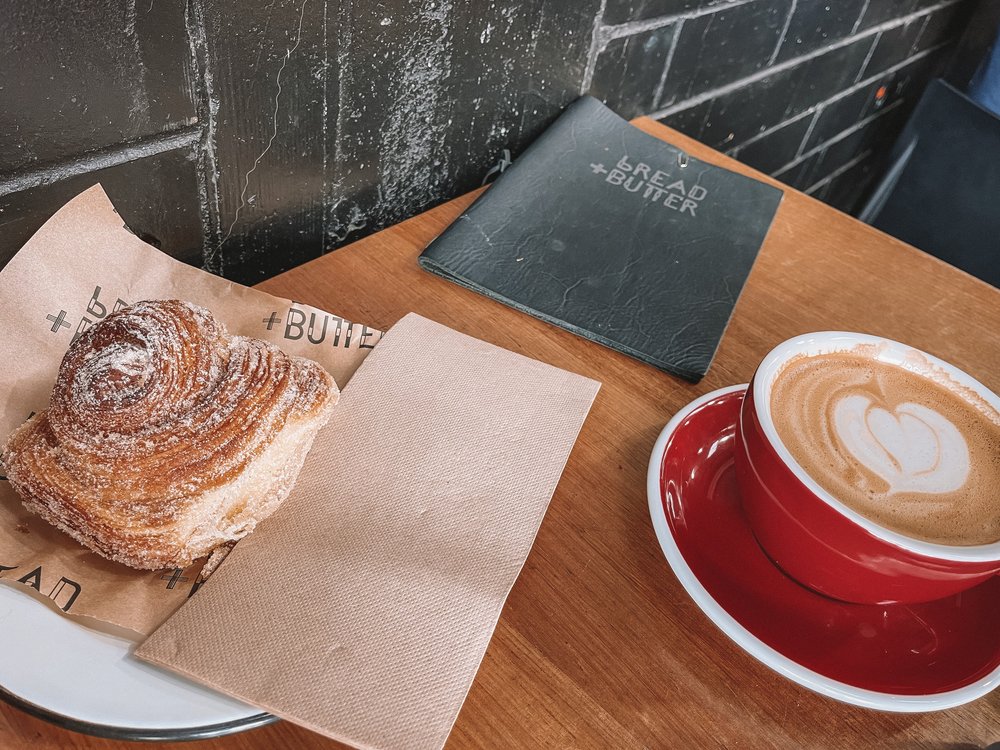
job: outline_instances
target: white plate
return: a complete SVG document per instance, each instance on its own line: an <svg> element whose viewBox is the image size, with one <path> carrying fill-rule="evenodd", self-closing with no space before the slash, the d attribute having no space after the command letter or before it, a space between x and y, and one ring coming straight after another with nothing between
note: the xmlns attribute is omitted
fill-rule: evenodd
<svg viewBox="0 0 1000 750"><path fill-rule="evenodd" d="M30 713L70 729L96 735L126 739L191 739L218 736L270 723L276 718L248 705L137 660L130 654L136 642L127 638L95 630L57 612L53 607L10 583L0 587L0 698Z"/></svg>

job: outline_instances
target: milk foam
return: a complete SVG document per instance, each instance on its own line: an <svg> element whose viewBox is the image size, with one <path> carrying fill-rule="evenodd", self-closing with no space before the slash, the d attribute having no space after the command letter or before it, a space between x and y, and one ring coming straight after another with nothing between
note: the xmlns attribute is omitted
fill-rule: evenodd
<svg viewBox="0 0 1000 750"><path fill-rule="evenodd" d="M834 428L839 439L856 460L883 479L888 485L887 495L900 492L949 493L961 488L967 480L970 468L968 447L963 436L947 418L926 406L910 402L899 404L893 412L873 405L873 400L865 395L855 394L842 397L834 406Z"/></svg>
<svg viewBox="0 0 1000 750"><path fill-rule="evenodd" d="M787 361L771 385L770 415L780 440L802 470L837 501L885 528L919 539L950 545L981 545L1000 541L1000 412L981 397L926 360L908 360L906 368L878 360L878 350L862 349L825 354L799 356Z"/></svg>

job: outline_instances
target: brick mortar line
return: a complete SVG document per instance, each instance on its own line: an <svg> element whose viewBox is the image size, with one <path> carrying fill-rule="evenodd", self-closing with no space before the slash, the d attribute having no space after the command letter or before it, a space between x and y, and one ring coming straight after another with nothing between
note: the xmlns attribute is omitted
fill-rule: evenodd
<svg viewBox="0 0 1000 750"><path fill-rule="evenodd" d="M185 0L184 21L191 64L195 77L193 95L200 121L204 124L198 146L197 171L197 185L202 229L202 269L221 275L223 271L223 261L220 244L221 232L221 204L219 182L220 173L217 165L215 137L216 117L220 103L215 93L202 0Z"/></svg>
<svg viewBox="0 0 1000 750"><path fill-rule="evenodd" d="M807 194L820 188L843 174L872 155L873 149L867 149L860 154L826 176L808 187L802 191Z"/></svg>
<svg viewBox="0 0 1000 750"><path fill-rule="evenodd" d="M588 93L592 84L597 60L607 43L602 37L601 31L604 27L603 19L607 4L607 0L602 0L595 16L590 49L588 53L587 62L582 79L580 90L581 95Z"/></svg>
<svg viewBox="0 0 1000 750"><path fill-rule="evenodd" d="M893 73L922 58L948 45L951 41L947 40L939 44L915 54L896 64L878 72L867 78L852 84L849 88L841 90L831 97L811 106L802 112L775 125L761 132L746 140L733 150L734 153L770 135L781 128L802 118L820 112L828 106L875 82L884 76ZM804 137L804 142L811 133L812 126Z"/></svg>
<svg viewBox="0 0 1000 750"><path fill-rule="evenodd" d="M784 43L794 14L797 8L797 4L798 0L791 0L790 8L780 35L773 51L768 61L767 66L773 66Z"/></svg>
<svg viewBox="0 0 1000 750"><path fill-rule="evenodd" d="M729 155L734 156L747 147L763 139L786 126L815 114L822 105L818 104L769 128L748 139L725 153ZM805 137L804 138L808 136L808 131Z"/></svg>
<svg viewBox="0 0 1000 750"><path fill-rule="evenodd" d="M870 0L864 0L863 6L853 26L851 32L851 36L856 34L865 15L866 14L870 4Z"/></svg>
<svg viewBox="0 0 1000 750"><path fill-rule="evenodd" d="M329 2L323 2L323 34L322 95L322 122L321 126L322 148L322 165L320 227L321 231L320 254L324 254L327 249L329 216L331 212L329 208L331 204L328 188L329 170L329 86L330 74L328 32L329 28L328 13ZM338 138L342 135L338 128L337 134Z"/></svg>
<svg viewBox="0 0 1000 750"><path fill-rule="evenodd" d="M927 29L930 19L930 14L924 20L920 30L917 34L910 48L911 52L919 43Z"/></svg>
<svg viewBox="0 0 1000 750"><path fill-rule="evenodd" d="M875 36L864 60L854 80L852 85L857 84L867 72L867 68L882 37L882 32L880 31ZM908 55L912 51L913 45L911 45L910 49L906 51Z"/></svg>
<svg viewBox="0 0 1000 750"><path fill-rule="evenodd" d="M920 17L959 3L964 0L946 0L935 5L867 29L861 34L847 37L826 47L763 69L751 75L705 92L650 114L646 116L656 119L693 107L763 79L770 75L784 71L865 38L906 23ZM923 55L944 45L938 45L918 54Z"/></svg>
<svg viewBox="0 0 1000 750"><path fill-rule="evenodd" d="M872 122L892 111L903 104L904 100L900 99L883 109L857 122L852 126L841 131L810 149L786 164L774 170L774 175L783 172L800 164L815 154L844 139L863 128Z"/></svg>
<svg viewBox="0 0 1000 750"><path fill-rule="evenodd" d="M806 144L811 136L820 118L822 112L825 107L818 107L810 113L812 120L809 125L806 132L803 136L801 142L796 150L795 158L801 156Z"/></svg>
<svg viewBox="0 0 1000 750"><path fill-rule="evenodd" d="M47 185L66 179L90 173L102 169L117 166L170 151L198 145L202 136L202 125L196 124L98 149L45 165L0 175L0 197Z"/></svg>
<svg viewBox="0 0 1000 750"><path fill-rule="evenodd" d="M622 23L609 25L601 24L601 33L605 44L612 40L664 27L680 21L689 20L750 4L759 0L734 0L725 4L708 6L681 13Z"/></svg>
<svg viewBox="0 0 1000 750"><path fill-rule="evenodd" d="M679 39L683 30L684 19L680 19L677 23L669 51L659 80L654 95L653 102L654 106L658 106L662 97L668 75L670 71Z"/></svg>

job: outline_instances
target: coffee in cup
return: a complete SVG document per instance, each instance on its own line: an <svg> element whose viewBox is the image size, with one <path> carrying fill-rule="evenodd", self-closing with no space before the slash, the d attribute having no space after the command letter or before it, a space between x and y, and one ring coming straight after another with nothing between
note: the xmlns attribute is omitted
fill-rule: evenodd
<svg viewBox="0 0 1000 750"><path fill-rule="evenodd" d="M950 377L944 370L914 354L903 366L879 360L877 348L863 344L849 350L796 356L787 361L774 380L770 395L770 412L779 438L800 467L823 488L847 507L883 527L914 538L945 545L982 545L1000 541L1000 414L981 395Z"/></svg>
<svg viewBox="0 0 1000 750"><path fill-rule="evenodd" d="M759 544L777 566L800 583L824 595L849 602L876 604L925 602L958 593L1000 573L1000 504L997 460L1000 455L1000 397L965 371L907 345L865 334L831 331L806 334L783 342L766 355L755 372L741 405L735 440L735 467L743 510Z"/></svg>

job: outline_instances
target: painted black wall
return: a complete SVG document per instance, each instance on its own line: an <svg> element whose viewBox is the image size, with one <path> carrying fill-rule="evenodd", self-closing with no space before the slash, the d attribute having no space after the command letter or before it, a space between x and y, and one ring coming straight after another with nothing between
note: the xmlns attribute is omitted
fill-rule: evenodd
<svg viewBox="0 0 1000 750"><path fill-rule="evenodd" d="M928 79L964 28L972 0L520 0L460 3L456 0L112 0L90 4L8 0L0 35L0 265L65 200L100 179L133 230L176 257L251 284L476 187L505 147L517 154L575 97L589 91L628 117L647 113L847 211L855 206Z"/></svg>

